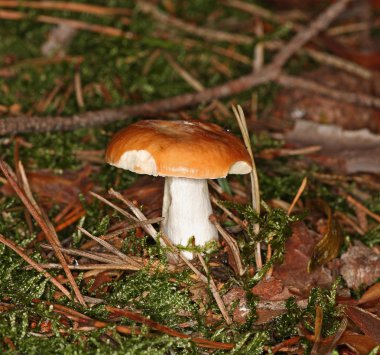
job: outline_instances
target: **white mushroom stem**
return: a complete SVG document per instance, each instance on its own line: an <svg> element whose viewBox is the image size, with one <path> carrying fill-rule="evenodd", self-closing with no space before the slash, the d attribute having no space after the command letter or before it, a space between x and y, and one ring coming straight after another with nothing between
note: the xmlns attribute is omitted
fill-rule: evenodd
<svg viewBox="0 0 380 355"><path fill-rule="evenodd" d="M194 237L196 246L202 246L209 241L217 239L218 233L214 225L210 222L209 217L212 213L211 203L209 197L208 187L206 179L193 179L187 178L165 177L165 184L163 206L163 212L162 214L165 218L163 222L163 231L174 244L186 246L190 238ZM184 251L184 254L190 261L193 257L193 253Z"/></svg>

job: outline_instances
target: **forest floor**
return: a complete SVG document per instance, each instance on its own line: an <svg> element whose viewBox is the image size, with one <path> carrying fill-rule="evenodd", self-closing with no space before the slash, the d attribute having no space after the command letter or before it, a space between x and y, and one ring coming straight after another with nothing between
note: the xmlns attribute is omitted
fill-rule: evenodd
<svg viewBox="0 0 380 355"><path fill-rule="evenodd" d="M375 354L380 353L380 0L269 0L265 1L217 0L107 1L64 2L0 0L0 350L6 354ZM123 127L142 119L195 120L214 123L251 142L261 198L253 194L251 177L236 175L208 182L214 212L213 219L220 233L220 240L201 249L188 246L197 256L190 262L160 232L164 178L143 176L105 164L104 151L112 135ZM240 105L246 117L241 121L250 134L244 135L232 108Z"/></svg>

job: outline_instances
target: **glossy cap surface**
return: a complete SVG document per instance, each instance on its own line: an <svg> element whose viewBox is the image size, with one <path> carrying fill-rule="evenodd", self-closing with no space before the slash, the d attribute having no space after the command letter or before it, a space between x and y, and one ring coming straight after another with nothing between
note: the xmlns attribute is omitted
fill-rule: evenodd
<svg viewBox="0 0 380 355"><path fill-rule="evenodd" d="M215 124L196 121L174 121L152 120L142 120L119 131L111 140L106 151L106 162L114 166L141 174L147 174L158 176L185 177L199 179L209 179L225 177L229 174L248 174L252 169L251 159L244 145L237 137Z"/></svg>

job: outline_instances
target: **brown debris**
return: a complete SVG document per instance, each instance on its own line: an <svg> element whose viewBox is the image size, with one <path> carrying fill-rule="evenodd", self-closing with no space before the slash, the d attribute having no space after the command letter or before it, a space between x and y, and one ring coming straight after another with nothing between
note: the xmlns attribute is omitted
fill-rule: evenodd
<svg viewBox="0 0 380 355"><path fill-rule="evenodd" d="M347 252L342 255L341 258L342 266L340 270L341 274L349 287L356 289L363 285L370 285L380 277L380 255L376 253L371 249L358 242L354 246L350 247Z"/></svg>
<svg viewBox="0 0 380 355"><path fill-rule="evenodd" d="M345 312L346 314L364 334L372 338L376 342L380 343L380 318L369 312L357 307L346 307Z"/></svg>
<svg viewBox="0 0 380 355"><path fill-rule="evenodd" d="M367 128L375 132L380 132L380 118L379 111L374 109L359 106L345 102L339 102L333 99L306 91L302 89L296 88L291 89L287 88L282 90L277 97L273 106L275 107L274 116L278 118L296 120L300 118L320 123L334 123L345 129L351 130ZM306 72L302 77L324 85L329 88L334 89L343 89L352 92L371 93L371 82L367 81L344 72L324 67L321 67L313 71Z"/></svg>
<svg viewBox="0 0 380 355"><path fill-rule="evenodd" d="M301 293L307 293L312 287L316 286L327 287L331 285L333 281L333 276L330 270L324 267L321 267L310 273L307 272L307 267L313 251L316 241L303 222L298 222L293 225L293 233L286 243L286 250L283 264L274 267L273 276L282 282L284 286L293 287L299 289Z"/></svg>
<svg viewBox="0 0 380 355"><path fill-rule="evenodd" d="M153 218L160 217L162 213L162 206L164 186L164 178L158 177L144 176L140 178L126 190L122 191L122 195L132 201L136 201L139 205L143 207L144 214L148 219Z"/></svg>
<svg viewBox="0 0 380 355"><path fill-rule="evenodd" d="M258 296L262 300L279 301L283 301L295 295L294 293L290 292L289 288L285 287L281 281L273 277L268 280L262 280L259 284L252 288L252 293Z"/></svg>
<svg viewBox="0 0 380 355"><path fill-rule="evenodd" d="M27 173L27 177L32 190L39 198L44 207L51 207L52 203L57 204L67 204L72 203L73 199L75 199L79 202L78 194L82 193L86 193L93 187L93 183L90 181L89 177L92 171L91 167L88 166L78 171L64 171L62 175L55 174L47 170L43 170ZM7 195L14 194L13 189L7 184L0 187L0 193Z"/></svg>

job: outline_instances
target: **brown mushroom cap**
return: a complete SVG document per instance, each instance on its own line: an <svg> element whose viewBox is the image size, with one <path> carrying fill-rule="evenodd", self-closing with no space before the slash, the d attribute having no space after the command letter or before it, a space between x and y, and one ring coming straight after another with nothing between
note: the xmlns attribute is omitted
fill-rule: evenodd
<svg viewBox="0 0 380 355"><path fill-rule="evenodd" d="M195 121L179 121L143 120L131 125L120 131L111 139L106 151L106 160L109 164L138 173L162 176L181 177L200 179L225 177L229 173L243 174L248 173L253 169L250 157L245 147L238 138L214 124Z"/></svg>

